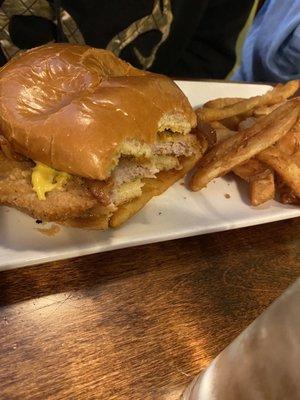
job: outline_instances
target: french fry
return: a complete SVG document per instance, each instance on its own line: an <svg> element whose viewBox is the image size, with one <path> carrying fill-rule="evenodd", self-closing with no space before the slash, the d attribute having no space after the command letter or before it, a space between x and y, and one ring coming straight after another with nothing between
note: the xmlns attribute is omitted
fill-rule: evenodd
<svg viewBox="0 0 300 400"><path fill-rule="evenodd" d="M270 106L265 106L259 107L253 110L253 114L255 117L259 117L264 116L269 114L281 105L284 104L281 102L279 103L277 103Z"/></svg>
<svg viewBox="0 0 300 400"><path fill-rule="evenodd" d="M267 158L273 165L277 164L277 172L279 176L278 181L279 200L285 204L296 204L300 202L295 191L292 187L297 184L297 178L299 178L300 170L300 139L299 118L292 130L288 134L283 137L268 150L257 156L261 158ZM279 172L280 168L283 172Z"/></svg>
<svg viewBox="0 0 300 400"><path fill-rule="evenodd" d="M224 125L219 121L213 121L209 123L212 128L215 129L224 129L224 128L226 129L225 125Z"/></svg>
<svg viewBox="0 0 300 400"><path fill-rule="evenodd" d="M294 108L288 102L289 106L282 106L282 108L275 110L272 116L269 115L261 119L258 124L253 125L251 128L246 129L219 143L214 148L209 151L201 161L199 168L206 166L214 160L220 159L226 155L232 149L236 146L241 145L242 141L255 135L268 126L274 119L278 119L285 115L287 110L288 111Z"/></svg>
<svg viewBox="0 0 300 400"><path fill-rule="evenodd" d="M257 206L267 201L275 198L275 189L274 174L272 170L265 165L265 164L254 158L253 158L240 165L236 166L233 170L235 174L244 180L249 183L250 201L253 206Z"/></svg>
<svg viewBox="0 0 300 400"><path fill-rule="evenodd" d="M299 113L299 106L300 102L297 100L292 100L287 102L268 115L260 119L251 127L217 144L200 162L190 182L190 188L195 191L199 190L207 185L212 179L225 174L238 165L248 160L257 154L263 151L276 142L288 132L297 121Z"/></svg>
<svg viewBox="0 0 300 400"><path fill-rule="evenodd" d="M222 141L238 133L237 132L237 131L230 130L221 123L218 121L214 121L210 124L213 129L214 129L216 136L216 141L217 143Z"/></svg>
<svg viewBox="0 0 300 400"><path fill-rule="evenodd" d="M240 123L246 116L243 114L239 115L235 115L221 120L219 121L227 128L231 130L238 130L238 127Z"/></svg>
<svg viewBox="0 0 300 400"><path fill-rule="evenodd" d="M244 130L221 142L205 155L205 158L202 159L200 166L205 166L214 159L220 158L229 151L229 149L235 145L237 145L247 138L255 135L271 123L274 118L279 118L285 113L286 109L280 109L279 111L275 111L272 117L268 116L261 119L259 124L256 124L250 128ZM292 108L289 104L290 110ZM217 122L213 122L214 125Z"/></svg>
<svg viewBox="0 0 300 400"><path fill-rule="evenodd" d="M253 117L249 117L240 122L239 126L239 130L243 130L249 128L254 125L257 120L258 119Z"/></svg>
<svg viewBox="0 0 300 400"><path fill-rule="evenodd" d="M243 100L243 98L234 98L228 97L230 98L220 98L212 100L209 101L204 104L203 107L211 108L215 108L220 109L225 107L231 105L235 104Z"/></svg>
<svg viewBox="0 0 300 400"><path fill-rule="evenodd" d="M207 102L201 109L197 110L198 122L210 124L215 131L217 143L200 161L190 182L190 189L195 190L202 189L211 179L225 174L231 170L249 184L251 205L257 205L275 197L276 188L278 189L280 202L291 204L300 204L300 118L298 118L300 110L300 98L285 101L298 90L300 81L298 80L278 85L271 91L262 96L256 96L249 99L233 98L221 98ZM276 187L274 182L275 170L277 174Z"/></svg>
<svg viewBox="0 0 300 400"><path fill-rule="evenodd" d="M300 118L299 118L294 126L292 130L293 133L296 133L296 135L300 135ZM299 100L297 101L300 101L300 97L295 98Z"/></svg>
<svg viewBox="0 0 300 400"><path fill-rule="evenodd" d="M253 206L257 206L275 198L275 189L274 174L272 170L267 168L265 171L258 174L251 178L250 183L250 201Z"/></svg>
<svg viewBox="0 0 300 400"><path fill-rule="evenodd" d="M300 130L298 131L295 130L295 126L293 129L276 143L275 146L277 148L285 154L290 156L294 156L296 154L300 151Z"/></svg>
<svg viewBox="0 0 300 400"><path fill-rule="evenodd" d="M220 128L215 130L217 139L217 143L218 143L227 139L237 134L237 131L234 131L227 128Z"/></svg>
<svg viewBox="0 0 300 400"><path fill-rule="evenodd" d="M247 161L233 168L233 172L242 179L249 183L253 177L253 176L258 175L264 172L268 168L266 165L255 158L252 158Z"/></svg>
<svg viewBox="0 0 300 400"><path fill-rule="evenodd" d="M284 204L289 204L300 205L300 198L296 196L296 195L292 189L278 176L277 177L276 181L277 185L277 192L278 190L279 201Z"/></svg>
<svg viewBox="0 0 300 400"><path fill-rule="evenodd" d="M206 154L204 158L201 160L200 167L207 165L214 160L219 159L230 151L230 149L241 144L243 140L247 139L259 133L263 129L267 127L273 121L281 118L294 108L294 104L289 101L284 105L280 108L274 111L272 115L266 116L259 120L259 123L254 124L253 126L240 132L225 140L221 142Z"/></svg>
<svg viewBox="0 0 300 400"><path fill-rule="evenodd" d="M299 80L295 80L286 83L277 85L274 89L261 96L257 96L242 100L238 102L220 109L216 108L204 107L196 111L198 119L209 122L210 121L223 120L230 117L241 114L245 113L252 110L257 107L268 106L281 102L294 95L299 88Z"/></svg>
<svg viewBox="0 0 300 400"><path fill-rule="evenodd" d="M277 173L292 190L293 190L297 197L300 197L300 164L298 160L299 156L296 154L297 157L291 157L280 150L274 146L267 148L258 154L257 155L258 159L264 162L276 171Z"/></svg>

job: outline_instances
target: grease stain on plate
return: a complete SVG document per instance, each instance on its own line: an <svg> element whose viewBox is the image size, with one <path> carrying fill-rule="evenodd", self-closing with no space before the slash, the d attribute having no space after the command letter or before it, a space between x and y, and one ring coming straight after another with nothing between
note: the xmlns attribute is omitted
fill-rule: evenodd
<svg viewBox="0 0 300 400"><path fill-rule="evenodd" d="M46 228L36 228L40 233L49 237L52 237L56 235L60 232L61 229L60 226L56 225L57 224L52 224L50 227Z"/></svg>

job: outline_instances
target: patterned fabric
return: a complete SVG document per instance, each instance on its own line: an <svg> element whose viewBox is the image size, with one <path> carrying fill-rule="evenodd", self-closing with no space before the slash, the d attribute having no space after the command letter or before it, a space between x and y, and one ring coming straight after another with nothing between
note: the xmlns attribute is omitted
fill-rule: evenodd
<svg viewBox="0 0 300 400"><path fill-rule="evenodd" d="M16 19L16 16L21 17L27 17L29 24L34 21L29 17L34 17L47 20L44 22L49 22L56 24L54 9L47 0L4 0L0 9L0 45L3 52L7 59L10 59L22 50L13 42L11 32L13 30L12 21ZM78 43L83 44L84 40L74 20L66 10L62 9L60 11L60 15L63 31L67 39L71 43ZM55 40L54 36L50 42Z"/></svg>
<svg viewBox="0 0 300 400"><path fill-rule="evenodd" d="M51 42L85 43L96 48L107 48L124 60L139 68L177 77L203 78L220 79L226 76L235 63L235 46L238 35L245 23L253 4L253 0L238 1L234 0L0 0L0 66L20 51Z"/></svg>
<svg viewBox="0 0 300 400"><path fill-rule="evenodd" d="M65 10L61 8L60 15L61 20L62 24L62 27L63 31L67 38L70 43L84 44L85 42L83 37L76 23L69 13Z"/></svg>
<svg viewBox="0 0 300 400"><path fill-rule="evenodd" d="M112 51L118 56L123 48L134 41L139 36L145 33L153 30L157 30L161 32L161 38L158 42L152 49L149 56L145 56L134 46L134 52L141 65L145 69L150 68L154 62L156 53L162 43L166 40L169 35L171 25L173 18L171 7L170 0L163 0L163 7L161 10L160 0L155 0L152 13L134 22L125 29L112 38L108 44L107 49Z"/></svg>
<svg viewBox="0 0 300 400"><path fill-rule="evenodd" d="M163 6L161 10L160 0L154 0L152 13L135 21L111 39L106 48L112 51L118 56L125 47L130 44L139 36L147 32L154 30L161 32L161 39L153 47L149 55L145 56L134 46L134 52L141 65L144 69L148 69L154 62L156 53L161 44L165 41L169 34L171 25L173 18L171 7L170 0L163 0ZM47 0L5 0L2 5L0 11L0 45L7 59L10 59L22 50L13 42L10 31L10 21L16 16L39 17L57 24L55 13L53 8ZM84 39L75 21L65 9L59 7L60 16L59 17L63 32L68 42L73 43L84 44Z"/></svg>

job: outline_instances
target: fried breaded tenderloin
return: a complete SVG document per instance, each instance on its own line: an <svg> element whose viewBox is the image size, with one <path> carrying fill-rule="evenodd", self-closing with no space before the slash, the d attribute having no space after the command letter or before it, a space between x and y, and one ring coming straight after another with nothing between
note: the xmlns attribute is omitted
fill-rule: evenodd
<svg viewBox="0 0 300 400"><path fill-rule="evenodd" d="M0 155L0 200L2 204L18 208L35 218L48 221L57 220L61 219L62 214L67 218L79 217L84 212L91 209L97 205L97 200L89 191L82 178L73 176L67 183L63 189L49 192L45 201L40 201L33 189L31 183L31 175L34 164L29 161L17 161L9 159Z"/></svg>
<svg viewBox="0 0 300 400"><path fill-rule="evenodd" d="M172 80L164 76L138 70L107 51L84 46L65 44L51 44L28 51L5 65L0 72L0 130L12 152L24 156L26 161L10 160L7 154L1 158L0 202L20 209L36 218L84 227L104 229L109 225L117 225L116 220L124 222L124 217L112 218L124 211L124 205L130 203L134 211L141 207L143 197L149 199L160 193L187 172L206 150L207 142L190 133L196 124L196 116L186 97ZM45 201L38 199L31 183L32 168L37 163L42 163L56 170L68 173L70 177L64 187L47 192ZM149 181L153 194L149 194ZM135 212L127 212L128 218ZM133 205L138 199L139 207Z"/></svg>

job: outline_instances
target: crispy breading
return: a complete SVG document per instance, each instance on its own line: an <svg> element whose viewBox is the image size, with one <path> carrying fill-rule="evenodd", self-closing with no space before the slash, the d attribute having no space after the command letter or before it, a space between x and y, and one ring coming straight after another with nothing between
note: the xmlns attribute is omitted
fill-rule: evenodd
<svg viewBox="0 0 300 400"><path fill-rule="evenodd" d="M46 200L40 201L33 189L31 183L31 175L34 164L28 161L22 161L22 162L11 160L5 157L0 152L0 204L15 207L37 219L48 221L61 220L77 217L97 205L97 201L93 195L89 192L81 178L71 177L65 187L61 190L55 190L47 194Z"/></svg>
<svg viewBox="0 0 300 400"><path fill-rule="evenodd" d="M37 219L48 221L55 221L65 224L77 225L78 221L85 220L84 224L79 222L80 226L85 226L89 228L106 228L110 217L120 205L142 195L143 178L149 178L156 182L157 174L163 170L176 170L181 169L179 156L184 156L205 151L207 146L206 142L200 145L195 135L190 135L185 138L179 134L160 133L161 140L153 145L154 151L150 151L150 158L144 156L140 158L128 157L121 157L110 178L105 181L100 181L71 176L64 187L60 190L56 189L48 192L45 200L39 200L31 185L31 176L35 163L29 160L16 160L9 151L6 152L1 148L8 143L2 141L0 151L0 204L6 205L19 209ZM134 148L126 146L134 153L139 143L134 143ZM90 222L93 218L96 224Z"/></svg>

